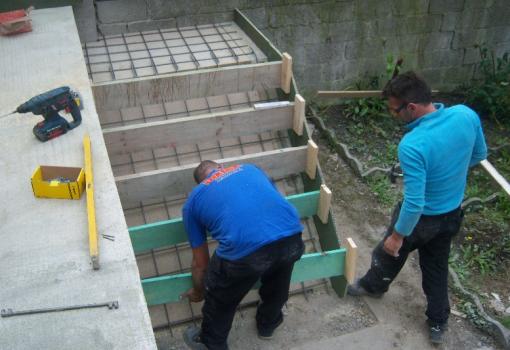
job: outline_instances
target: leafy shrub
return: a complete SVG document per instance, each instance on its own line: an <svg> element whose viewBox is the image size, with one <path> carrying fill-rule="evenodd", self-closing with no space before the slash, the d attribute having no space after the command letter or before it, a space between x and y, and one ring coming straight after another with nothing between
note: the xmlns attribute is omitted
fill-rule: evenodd
<svg viewBox="0 0 510 350"><path fill-rule="evenodd" d="M496 57L495 53L484 47L479 47L480 57L480 61L476 68L475 75L470 84L464 87L466 92L467 98L466 102L474 109L478 111L481 115L490 117L500 125L504 123L510 125L510 61L508 52L502 55L502 57Z"/></svg>

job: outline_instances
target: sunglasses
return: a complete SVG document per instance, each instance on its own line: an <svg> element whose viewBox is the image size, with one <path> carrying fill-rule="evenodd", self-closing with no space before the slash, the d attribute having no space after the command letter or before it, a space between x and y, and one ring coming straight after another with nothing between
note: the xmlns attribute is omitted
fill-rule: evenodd
<svg viewBox="0 0 510 350"><path fill-rule="evenodd" d="M395 109L390 107L389 109L391 113L395 114L396 115L400 113L403 109L407 107L409 103L407 102L403 102L399 107Z"/></svg>

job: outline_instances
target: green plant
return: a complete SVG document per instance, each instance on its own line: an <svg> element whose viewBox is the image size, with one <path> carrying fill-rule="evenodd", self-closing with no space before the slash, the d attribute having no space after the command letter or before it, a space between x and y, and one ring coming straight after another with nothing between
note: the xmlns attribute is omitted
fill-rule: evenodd
<svg viewBox="0 0 510 350"><path fill-rule="evenodd" d="M460 308L475 325L483 329L487 329L488 325L487 321L480 315L478 310L477 308L472 302L468 301L465 301L460 304Z"/></svg>
<svg viewBox="0 0 510 350"><path fill-rule="evenodd" d="M475 70L476 74L469 86L465 87L467 97L466 102L476 110L482 114L491 118L499 124L510 122L510 61L508 52L504 54L500 57L496 57L495 53L487 48L482 46L477 46L480 54L480 61Z"/></svg>
<svg viewBox="0 0 510 350"><path fill-rule="evenodd" d="M506 328L510 329L510 316L505 316L507 317L502 317L500 320L500 321Z"/></svg>
<svg viewBox="0 0 510 350"><path fill-rule="evenodd" d="M385 206L388 207L395 205L400 197L401 196L400 192L396 191L393 187L387 176L378 174L379 175L368 176L367 181L371 191L376 195L380 203Z"/></svg>
<svg viewBox="0 0 510 350"><path fill-rule="evenodd" d="M475 269L479 271L482 276L495 271L497 267L496 254L496 247L488 245L483 246L476 243L469 243L461 246L460 249L462 255L462 259L463 263L466 268Z"/></svg>

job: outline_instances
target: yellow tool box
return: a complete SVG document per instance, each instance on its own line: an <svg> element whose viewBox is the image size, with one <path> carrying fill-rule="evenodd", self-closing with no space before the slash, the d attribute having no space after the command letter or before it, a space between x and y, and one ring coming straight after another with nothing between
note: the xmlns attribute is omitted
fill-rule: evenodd
<svg viewBox="0 0 510 350"><path fill-rule="evenodd" d="M73 199L80 199L85 187L85 174L82 168L50 166L39 166L34 172L31 178L31 183L35 197L48 198Z"/></svg>

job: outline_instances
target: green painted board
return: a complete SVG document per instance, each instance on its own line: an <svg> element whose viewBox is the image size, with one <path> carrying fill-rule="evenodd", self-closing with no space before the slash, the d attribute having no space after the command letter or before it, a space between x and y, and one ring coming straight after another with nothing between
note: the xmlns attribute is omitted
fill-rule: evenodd
<svg viewBox="0 0 510 350"><path fill-rule="evenodd" d="M293 272L291 282L296 283L324 278L343 276L345 268L345 258L346 252L345 248L339 249L322 253L316 253L303 255L301 259L296 263ZM183 274L179 274L169 275L146 279L142 280L142 285L146 300L149 306L175 302L179 301L182 294L192 287L192 281L190 272ZM257 283L254 288L258 287Z"/></svg>
<svg viewBox="0 0 510 350"><path fill-rule="evenodd" d="M282 61L282 55L280 52L262 32L256 28L256 27L242 12L235 8L234 13L234 20L237 25L244 31L257 46L260 50L261 49L268 58L269 61Z"/></svg>
<svg viewBox="0 0 510 350"><path fill-rule="evenodd" d="M134 251L138 253L152 249L160 248L186 242L188 238L183 223L182 218L175 218L177 219L168 220L129 228L129 232ZM294 195L286 197L289 202L295 206L301 218L306 218L311 217L316 214L319 200L319 191L314 191L301 194Z"/></svg>

